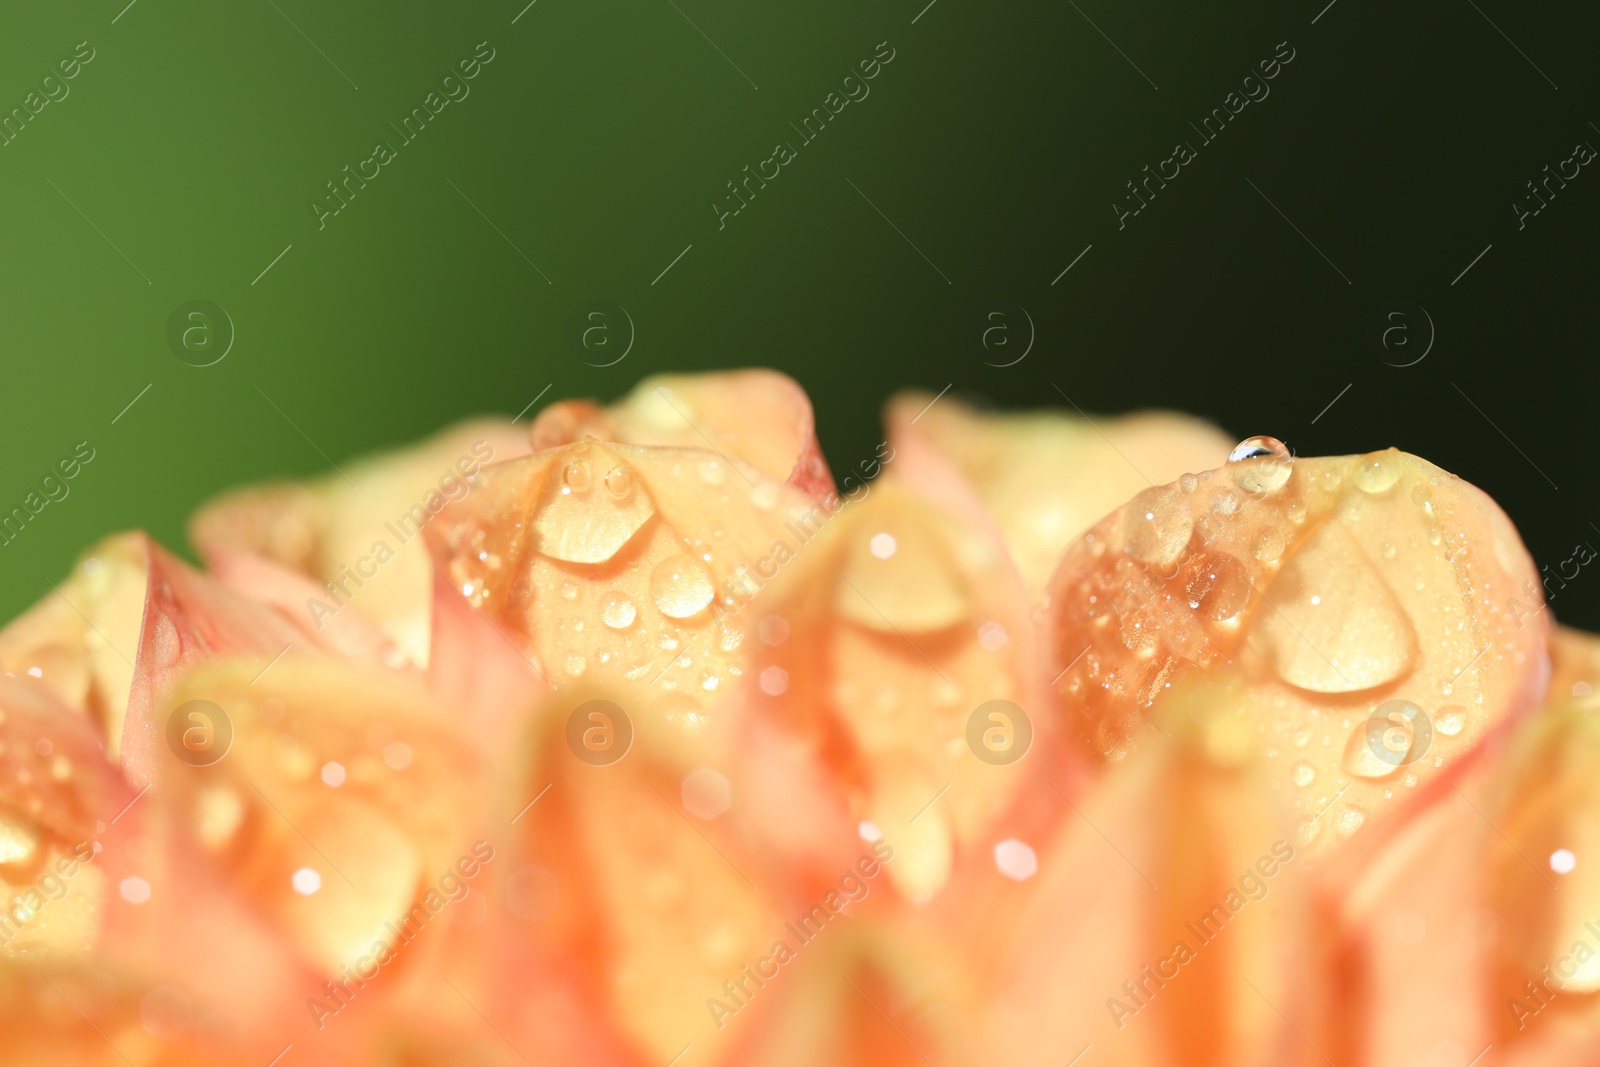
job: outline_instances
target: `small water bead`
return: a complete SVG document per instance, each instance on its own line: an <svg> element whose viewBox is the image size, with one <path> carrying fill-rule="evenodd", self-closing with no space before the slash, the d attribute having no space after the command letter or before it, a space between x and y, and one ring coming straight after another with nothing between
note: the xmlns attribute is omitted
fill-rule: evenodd
<svg viewBox="0 0 1600 1067"><path fill-rule="evenodd" d="M711 603L715 592L711 574L703 563L687 555L680 555L658 563L651 573L651 595L657 608L663 615L678 619L687 619L699 613Z"/></svg>
<svg viewBox="0 0 1600 1067"><path fill-rule="evenodd" d="M586 671L587 663L586 657L579 655L571 655L566 658L564 665L566 673L575 677L580 676Z"/></svg>
<svg viewBox="0 0 1600 1067"><path fill-rule="evenodd" d="M1272 562L1278 560L1282 555L1287 546L1288 536L1282 531L1276 528L1269 528L1259 535L1252 549L1253 557L1262 562Z"/></svg>
<svg viewBox="0 0 1600 1067"><path fill-rule="evenodd" d="M1304 762L1297 762L1292 769L1292 777L1295 784L1300 787L1307 787L1315 780L1316 770L1311 764Z"/></svg>
<svg viewBox="0 0 1600 1067"><path fill-rule="evenodd" d="M1450 705L1438 709L1433 727L1440 733L1446 736L1454 736L1460 733L1465 724L1466 709L1458 705Z"/></svg>
<svg viewBox="0 0 1600 1067"><path fill-rule="evenodd" d="M744 635L742 631L732 628L728 628L722 631L719 641L719 646L723 651L730 652L736 651L743 643Z"/></svg>
<svg viewBox="0 0 1600 1067"><path fill-rule="evenodd" d="M1403 472L1404 458L1397 449L1392 448L1367 454L1358 461L1354 477L1356 485L1363 492L1376 495L1386 492L1397 483Z"/></svg>
<svg viewBox="0 0 1600 1067"><path fill-rule="evenodd" d="M1397 550L1393 544L1386 541L1381 545L1381 554L1384 560L1391 561L1395 559L1397 554Z"/></svg>
<svg viewBox="0 0 1600 1067"><path fill-rule="evenodd" d="M763 482L752 489L750 497L753 506L762 511L769 511L776 506L779 496L779 485L774 482Z"/></svg>
<svg viewBox="0 0 1600 1067"><path fill-rule="evenodd" d="M623 630L632 625L637 616L637 608L627 596L620 594L613 594L608 597L601 610L602 623L614 630Z"/></svg>
<svg viewBox="0 0 1600 1067"><path fill-rule="evenodd" d="M587 463L582 461L575 461L567 465L563 471L563 493L584 493L589 489L592 483L592 474Z"/></svg>
<svg viewBox="0 0 1600 1067"><path fill-rule="evenodd" d="M617 499L625 498L633 489L635 482L632 470L625 466L619 465L613 467L605 477L605 484L608 491Z"/></svg>
<svg viewBox="0 0 1600 1067"><path fill-rule="evenodd" d="M711 486L720 486L726 479L726 467L718 459L707 459L698 464L698 473L702 481Z"/></svg>
<svg viewBox="0 0 1600 1067"><path fill-rule="evenodd" d="M1178 483L1181 489L1186 493L1191 493L1198 487L1198 480L1194 474L1190 473L1185 473L1179 478Z"/></svg>
<svg viewBox="0 0 1600 1067"><path fill-rule="evenodd" d="M1358 808L1349 807L1340 813L1337 823L1339 831L1346 836L1351 835L1361 828L1365 820L1365 812Z"/></svg>
<svg viewBox="0 0 1600 1067"><path fill-rule="evenodd" d="M1186 585L1189 606L1216 621L1225 621L1238 615L1248 604L1252 590L1248 575L1242 564L1232 556L1224 553L1207 550L1199 554Z"/></svg>
<svg viewBox="0 0 1600 1067"><path fill-rule="evenodd" d="M572 582L564 582L560 590L560 594L563 599L571 601L576 599L578 595L578 589Z"/></svg>
<svg viewBox="0 0 1600 1067"><path fill-rule="evenodd" d="M1290 451L1282 441L1270 436L1258 435L1246 439L1238 444L1228 456L1228 462L1238 462L1264 456L1272 456L1284 459L1291 458Z"/></svg>

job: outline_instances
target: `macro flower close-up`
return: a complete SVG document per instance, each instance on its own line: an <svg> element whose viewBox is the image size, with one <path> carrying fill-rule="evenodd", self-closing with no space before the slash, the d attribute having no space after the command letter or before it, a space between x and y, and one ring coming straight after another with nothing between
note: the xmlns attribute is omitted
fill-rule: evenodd
<svg viewBox="0 0 1600 1067"><path fill-rule="evenodd" d="M243 486L208 501L188 523L198 567L137 531L102 538L0 635L0 977L5 1064L257 1065L586 1064L1427 1064L1592 1062L1600 951L1598 640L1552 619L1543 575L1496 501L1461 477L1377 441L1362 455L1301 457L1271 436L1237 440L1189 415L989 410L952 395L904 392L886 405L881 443L850 468L825 462L806 393L779 372L746 370L647 378L617 402L547 402L530 423L486 416L306 480Z"/></svg>
<svg viewBox="0 0 1600 1067"><path fill-rule="evenodd" d="M0 293L0 1067L1590 1067L1600 1063L1600 555L1592 237L1600 231L1597 8L1490 0L1382 7L1353 0L733 2L729 0L240 0L87 0L9 6L0 22Z"/></svg>

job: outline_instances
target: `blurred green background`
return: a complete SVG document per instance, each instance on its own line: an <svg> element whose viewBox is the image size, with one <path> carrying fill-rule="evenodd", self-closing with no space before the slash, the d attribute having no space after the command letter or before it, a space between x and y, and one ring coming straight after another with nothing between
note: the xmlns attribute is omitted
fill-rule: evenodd
<svg viewBox="0 0 1600 1067"><path fill-rule="evenodd" d="M1204 414L1239 434L1274 433L1301 453L1358 452L1396 443L1484 485L1510 510L1540 562L1565 560L1576 541L1600 541L1589 435L1597 380L1592 319L1600 177L1587 165L1521 226L1512 205L1584 140L1597 145L1592 9L1464 0L1397 7L1360 0L1282 4L872 2L799 5L692 0L511 0L459 5L291 0L75 0L9 7L0 19L0 109L24 108L26 125L0 152L5 225L0 511L16 506L82 440L95 459L1 551L0 606L8 616L40 596L86 543L111 530L142 526L185 553L184 518L203 499L237 482L326 471L333 460L418 437L459 416L584 395L612 399L646 373L763 364L794 374L815 398L823 443L837 470L872 452L882 400L907 385L985 397L1005 406L1062 403L1053 384L1089 412L1167 405ZM168 346L168 318L192 299L220 305L237 335L220 363L191 367ZM597 299L627 309L635 344L616 366L568 344L569 321ZM1282 42L1295 57L1210 145L1190 130ZM483 42L495 57L410 145L391 130ZM895 57L811 144L792 129L883 43ZM322 230L309 202L385 139L397 156ZM1199 155L1121 230L1114 204L1186 138ZM712 205L784 140L798 153L740 215L719 222ZM1600 625L1600 577L1579 577L1553 606L1564 620ZM95 57L34 115L28 97L81 41ZM1013 348L986 350L977 338L1002 308ZM1373 321L1405 323L1383 348Z"/></svg>

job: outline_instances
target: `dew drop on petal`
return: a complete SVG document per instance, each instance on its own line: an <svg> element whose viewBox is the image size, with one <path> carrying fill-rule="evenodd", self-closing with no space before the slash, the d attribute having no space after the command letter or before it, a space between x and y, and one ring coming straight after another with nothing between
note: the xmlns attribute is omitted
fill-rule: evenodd
<svg viewBox="0 0 1600 1067"><path fill-rule="evenodd" d="M1285 459L1290 458L1289 450L1282 441L1270 436L1260 435L1242 440L1228 456L1228 462L1238 462L1264 456L1271 456Z"/></svg>
<svg viewBox="0 0 1600 1067"><path fill-rule="evenodd" d="M692 617L706 608L714 598L714 588L710 572L704 564L690 556L681 554L657 564L652 571L650 581L652 598L657 608L662 614L672 618L685 619Z"/></svg>
<svg viewBox="0 0 1600 1067"><path fill-rule="evenodd" d="M1404 457L1397 449L1392 448L1367 454L1359 460L1353 479L1360 490L1369 494L1378 494L1388 491L1397 483L1403 472Z"/></svg>
<svg viewBox="0 0 1600 1067"><path fill-rule="evenodd" d="M623 630L632 625L637 616L637 608L628 596L618 593L613 593L606 600L602 607L601 614L602 622L608 627L615 630Z"/></svg>
<svg viewBox="0 0 1600 1067"><path fill-rule="evenodd" d="M610 469L605 478L605 484L608 491L619 500L625 498L632 491L634 484L634 476L632 470L628 467L620 464Z"/></svg>

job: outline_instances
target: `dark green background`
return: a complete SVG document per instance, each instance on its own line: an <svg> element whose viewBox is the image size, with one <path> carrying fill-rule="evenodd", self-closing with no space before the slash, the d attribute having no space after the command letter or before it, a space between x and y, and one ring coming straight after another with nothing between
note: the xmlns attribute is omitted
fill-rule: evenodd
<svg viewBox="0 0 1600 1067"><path fill-rule="evenodd" d="M0 608L9 615L42 594L80 548L108 530L143 526L177 547L190 509L229 484L328 470L327 460L409 440L470 412L519 410L537 395L616 397L645 373L765 364L797 376L815 399L824 446L837 468L872 453L881 401L897 387L953 388L1010 406L1060 402L1052 382L1089 412L1169 405L1209 416L1239 435L1275 433L1304 454L1406 447L1488 488L1512 513L1541 563L1565 560L1576 540L1595 540L1593 265L1600 177L1590 166L1520 233L1510 203L1581 139L1600 145L1593 56L1596 20L1576 5L1511 5L1502 0L1376 3L1031 4L936 0L801 5L700 0L539 0L512 25L525 0L464 5L273 0L10 3L0 22L0 108L16 107L72 45L88 39L98 55L0 156L5 227L0 505L9 509L80 439L98 450L70 490L4 548ZM470 89L320 233L307 203L347 163L354 165L481 40L498 52ZM720 233L710 204L745 164L755 165L882 40L897 51L870 89ZM1294 63L1120 233L1111 203L1285 39ZM164 331L174 307L199 297L228 309L238 340L222 363L197 370L169 352ZM594 298L626 307L638 330L630 357L608 370L588 367L565 342L573 311ZM1438 340L1420 365L1393 369L1367 338L1368 322L1399 300L1428 309ZM1021 364L992 368L974 340L989 309L1026 307L1038 340ZM1600 576L1581 575L1554 605L1563 619L1600 625Z"/></svg>

